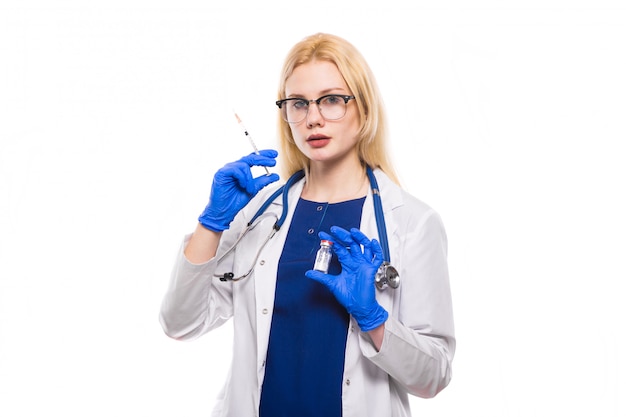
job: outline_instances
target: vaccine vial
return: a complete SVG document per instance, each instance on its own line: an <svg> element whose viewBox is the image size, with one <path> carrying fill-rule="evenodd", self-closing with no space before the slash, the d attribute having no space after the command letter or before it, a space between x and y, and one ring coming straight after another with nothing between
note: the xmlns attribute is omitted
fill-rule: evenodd
<svg viewBox="0 0 626 417"><path fill-rule="evenodd" d="M320 247L317 253L315 263L313 269L324 273L328 273L329 266L332 256L331 245L332 247L333 242L326 240L321 240Z"/></svg>

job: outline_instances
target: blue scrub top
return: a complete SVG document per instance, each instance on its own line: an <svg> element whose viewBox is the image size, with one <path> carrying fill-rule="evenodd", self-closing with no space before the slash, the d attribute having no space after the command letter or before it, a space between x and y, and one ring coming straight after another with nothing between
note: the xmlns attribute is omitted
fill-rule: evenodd
<svg viewBox="0 0 626 417"><path fill-rule="evenodd" d="M317 251L320 246L319 231L329 232L331 226L338 226L347 229L360 227L362 210L364 198L334 204L320 203L300 199L297 204L278 266L274 308L267 355L265 377L261 394L260 417L321 417L342 417L341 401L345 351L349 315L325 286L306 277L305 271L312 269ZM328 273L335 276L342 270L337 258L333 256Z"/></svg>

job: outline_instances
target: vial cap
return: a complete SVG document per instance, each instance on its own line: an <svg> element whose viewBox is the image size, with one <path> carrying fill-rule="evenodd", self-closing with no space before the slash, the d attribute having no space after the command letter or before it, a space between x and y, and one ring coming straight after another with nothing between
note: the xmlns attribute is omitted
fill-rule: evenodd
<svg viewBox="0 0 626 417"><path fill-rule="evenodd" d="M330 246L334 245L333 244L333 242L329 240L321 240L321 245Z"/></svg>

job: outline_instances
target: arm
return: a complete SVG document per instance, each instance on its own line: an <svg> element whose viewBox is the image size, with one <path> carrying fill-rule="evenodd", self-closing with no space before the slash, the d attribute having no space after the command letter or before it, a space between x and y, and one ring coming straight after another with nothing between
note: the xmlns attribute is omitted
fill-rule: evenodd
<svg viewBox="0 0 626 417"><path fill-rule="evenodd" d="M189 262L196 264L206 263L216 255L217 249L223 232L219 232L207 229L199 223L191 237L184 251L185 256Z"/></svg>
<svg viewBox="0 0 626 417"><path fill-rule="evenodd" d="M213 275L218 271L222 272L234 270L234 252L220 260L225 251L232 246L247 222L246 214L243 210L230 225L229 229L219 233L220 237L217 252L207 261L201 260L210 254L204 249L214 243L216 236L210 231L199 225L194 233L186 236L180 248L172 271L168 288L161 305L160 321L164 331L168 336L178 340L192 340L226 322L233 315L232 290L233 282L222 282ZM201 257L192 258L197 255Z"/></svg>
<svg viewBox="0 0 626 417"><path fill-rule="evenodd" d="M383 324L376 328L368 332L370 338L375 347L376 351L380 351L384 338L385 331L385 327L384 322Z"/></svg>
<svg viewBox="0 0 626 417"><path fill-rule="evenodd" d="M236 234L227 230L237 215L262 188L279 179L277 174L253 178L250 167L255 165L266 166L275 166L277 153L272 150L264 150L258 154L254 153L226 165L215 174L208 204L199 218L199 223L194 233L185 242L179 253L178 259L171 276L169 288L162 302L160 320L166 334L175 339L192 339L220 325L232 315L232 301L231 282L214 282L213 276L219 259L216 255L221 242L227 247L233 244Z"/></svg>
<svg viewBox="0 0 626 417"><path fill-rule="evenodd" d="M189 340L194 339L225 322L232 314L232 301L230 283L222 283L212 277L218 265L215 258L203 263L192 263L185 255L185 251L194 237L191 235L186 237L180 248L175 264L172 270L169 284L162 301L159 319L164 331L169 337L179 340ZM224 245L228 239L228 234L225 234ZM229 268L228 264L223 266Z"/></svg>
<svg viewBox="0 0 626 417"><path fill-rule="evenodd" d="M410 203L394 214L400 233L395 236L399 242L392 255L403 281L393 295L393 304L388 306L391 315L378 303L374 281L375 274L382 261L382 251L376 239L370 240L357 229L353 229L349 232L337 227L331 227L332 236L320 231L320 238L334 241L333 249L343 266L340 275L330 275L315 271L307 271L306 276L325 284L339 301L355 319L361 330L360 343L363 355L385 372L408 392L421 397L432 397L446 387L451 378L451 365L455 344L450 291L447 264L447 241L445 231L438 215L431 209L420 210Z"/></svg>
<svg viewBox="0 0 626 417"><path fill-rule="evenodd" d="M400 229L407 231L400 252L393 257L399 261L398 265L402 281L395 298L393 311L382 330L382 342L378 345L381 330L374 336L370 333L371 341L365 335L361 335L361 349L366 357L386 372L409 392L420 397L432 397L446 387L451 378L451 364L455 348L453 317L447 265L447 241L445 231L438 215L431 210L420 219L409 219ZM411 224L414 220L419 223Z"/></svg>

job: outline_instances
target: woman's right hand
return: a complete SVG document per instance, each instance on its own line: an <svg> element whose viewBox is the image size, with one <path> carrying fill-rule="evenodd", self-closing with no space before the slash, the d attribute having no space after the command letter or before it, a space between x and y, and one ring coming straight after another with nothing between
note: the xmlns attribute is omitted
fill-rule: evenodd
<svg viewBox="0 0 626 417"><path fill-rule="evenodd" d="M218 232L228 229L230 224L241 209L264 187L278 180L279 176L274 173L253 178L250 167L255 166L271 167L276 165L277 150L261 150L258 154L252 153L235 162L228 163L215 174L213 181L209 202L198 220L207 229Z"/></svg>

